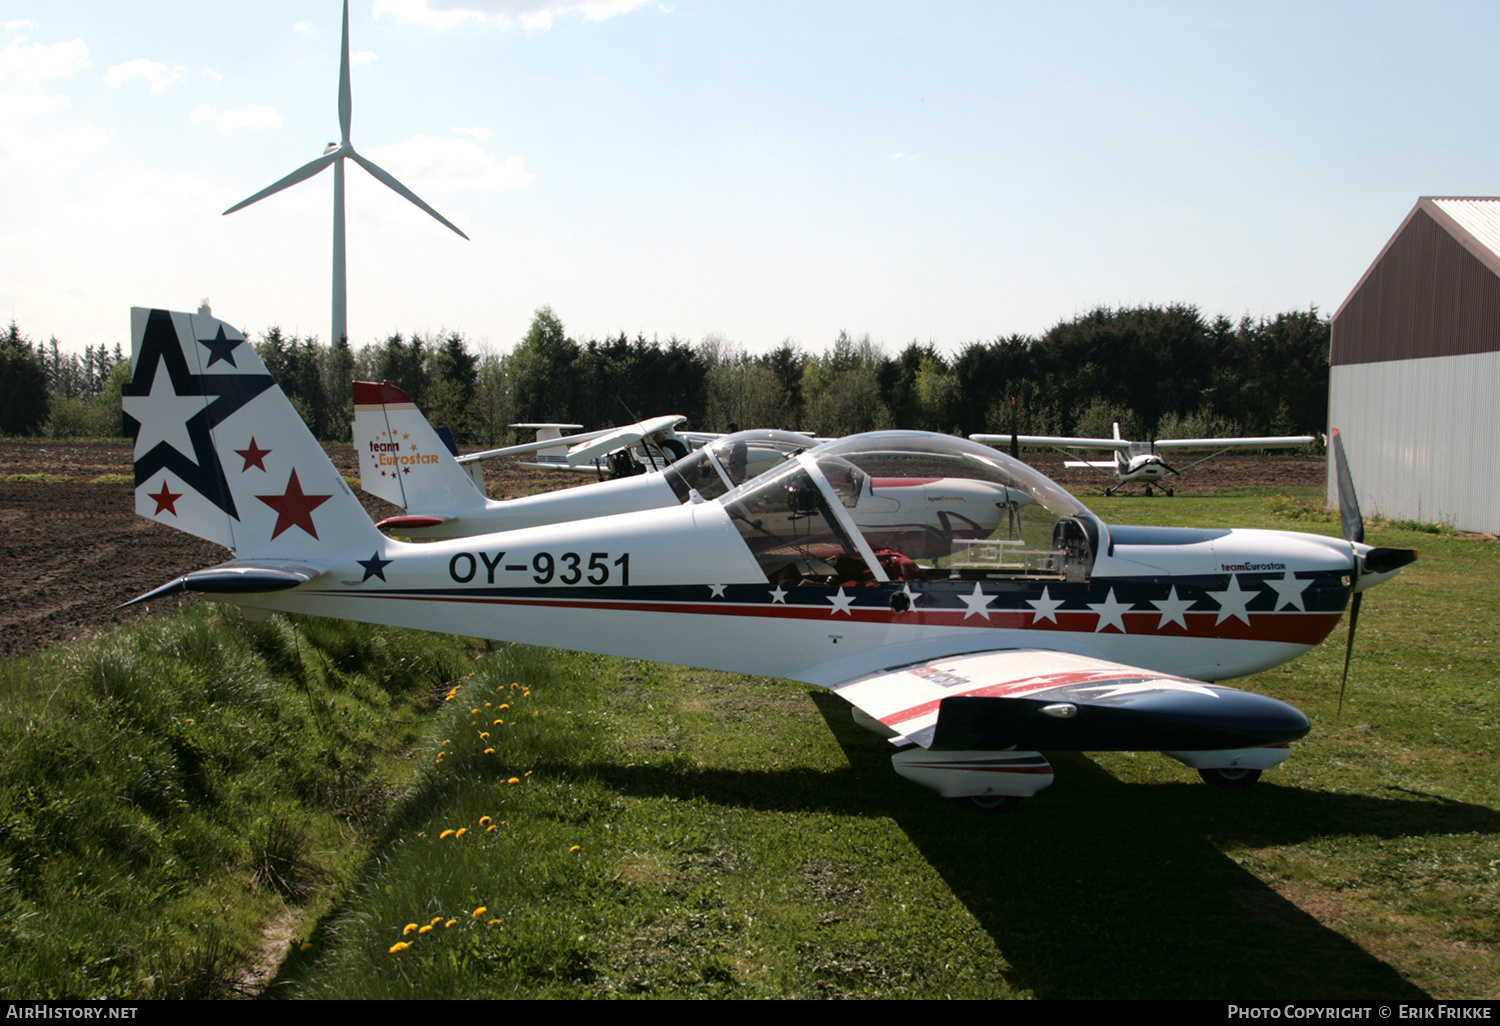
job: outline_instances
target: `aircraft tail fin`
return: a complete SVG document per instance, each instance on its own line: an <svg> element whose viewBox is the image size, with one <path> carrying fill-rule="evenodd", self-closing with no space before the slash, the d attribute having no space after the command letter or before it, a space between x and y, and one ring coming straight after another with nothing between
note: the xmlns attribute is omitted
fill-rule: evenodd
<svg viewBox="0 0 1500 1026"><path fill-rule="evenodd" d="M415 513L447 515L483 504L484 496L469 473L457 461L451 445L434 429L405 391L389 382L356 381L353 385L355 415L352 427L354 446L358 454L362 489Z"/></svg>
<svg viewBox="0 0 1500 1026"><path fill-rule="evenodd" d="M132 308L132 378L122 391L127 430L134 438L136 513L230 548L240 560L306 560L319 565L334 556L379 545L384 541L356 496L332 464L241 332L202 309L196 314Z"/></svg>

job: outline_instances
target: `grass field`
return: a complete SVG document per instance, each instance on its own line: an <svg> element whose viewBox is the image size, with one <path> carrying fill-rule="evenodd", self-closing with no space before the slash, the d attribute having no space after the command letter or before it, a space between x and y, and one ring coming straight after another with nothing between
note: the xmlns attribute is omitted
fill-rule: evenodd
<svg viewBox="0 0 1500 1026"><path fill-rule="evenodd" d="M305 621L296 661L287 656L288 626L254 628L249 651L326 733L342 708L352 717L343 753L371 745L370 780L397 781L398 796L364 814L305 785L324 818L284 805L281 819L301 824L308 889L295 892L200 871L206 894L191 902L192 874L132 901L159 919L158 943L179 945L172 966L201 958L206 944L184 921L199 905L229 906L253 892L259 917L300 916L287 959L266 993L271 997L696 996L727 997L1493 998L1500 994L1500 788L1494 780L1500 687L1493 648L1500 547L1490 541L1371 527L1369 542L1421 549L1420 561L1366 596L1349 697L1336 723L1343 631L1307 657L1241 683L1302 707L1314 725L1289 762L1244 792L1206 788L1193 772L1155 752L1052 756L1057 783L1012 813L987 816L946 803L891 771L888 744L854 726L842 701L805 685L502 644L461 670L463 647L422 650L411 673L342 688L339 706L316 689L374 655L320 621ZM12 855L0 892L10 900L8 995L29 994L15 923L55 935L56 960L95 958L119 937L68 904L90 901L59 868L27 897ZM1202 498L1089 500L1109 522L1282 527L1337 535L1337 523L1272 516L1274 491ZM160 974L144 956L108 978L102 993L148 993ZM266 824L216 843L228 853L273 848ZM8 742L4 771L13 790L22 740ZM377 715L388 705L401 728L382 740ZM42 725L52 714L33 698L23 717ZM408 635L380 634L387 661ZM313 672L321 645L343 653ZM7 712L27 687L11 676Z"/></svg>

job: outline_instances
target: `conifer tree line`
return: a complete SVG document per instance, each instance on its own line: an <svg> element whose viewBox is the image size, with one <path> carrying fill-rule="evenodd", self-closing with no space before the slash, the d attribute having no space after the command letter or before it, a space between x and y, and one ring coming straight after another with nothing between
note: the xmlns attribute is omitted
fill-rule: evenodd
<svg viewBox="0 0 1500 1026"><path fill-rule="evenodd" d="M1320 433L1326 424L1330 322L1314 308L1257 319L1204 318L1195 306L1171 305L1096 309L1059 323L1040 336L1017 335L966 344L955 356L915 341L894 354L844 331L822 353L808 352L789 340L762 354L713 335L696 343L637 335L575 341L549 306L536 311L529 329L508 354L476 350L459 331L394 335L354 351L345 341L331 346L269 328L254 341L256 350L315 434L328 442L349 439L352 379L389 380L406 390L434 424L450 426L461 446L488 447L520 439L512 422L559 421L600 428L667 413L685 415L692 430L779 427L832 436L896 427L964 434L982 431L1107 437L1116 421L1128 438ZM118 348L88 347L83 355L60 353L57 340L34 346L13 323L0 340L0 432L65 436L119 434L119 392L130 371Z"/></svg>

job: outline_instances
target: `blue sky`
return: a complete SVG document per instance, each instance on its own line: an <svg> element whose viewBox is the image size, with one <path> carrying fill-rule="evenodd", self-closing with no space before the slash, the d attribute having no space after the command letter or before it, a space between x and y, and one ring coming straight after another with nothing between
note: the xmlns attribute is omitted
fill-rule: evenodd
<svg viewBox="0 0 1500 1026"><path fill-rule="evenodd" d="M357 346L396 331L459 329L478 344L508 350L541 304L551 304L575 338L639 332L697 340L711 333L758 352L786 340L821 351L844 329L894 350L915 339L945 348L1046 327L1097 305L1186 302L1234 316L1338 305L1420 195L1497 195L1497 138L1488 107L1500 4L708 2L704 0L353 0L353 143L470 235L466 243L351 165L348 185L350 337ZM157 0L144 20L139 4L2 0L0 13L0 318L71 347L128 341L128 306L191 308L207 295L216 314L254 332L270 326L328 338L332 172L224 218L220 212L317 156L337 136L338 0L269 0L247 5Z"/></svg>

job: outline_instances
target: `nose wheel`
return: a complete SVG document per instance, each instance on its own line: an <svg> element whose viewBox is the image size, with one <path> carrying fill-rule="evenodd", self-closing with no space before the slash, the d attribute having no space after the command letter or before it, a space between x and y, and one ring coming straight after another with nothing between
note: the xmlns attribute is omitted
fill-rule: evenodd
<svg viewBox="0 0 1500 1026"><path fill-rule="evenodd" d="M1021 798L1014 795L975 795L952 799L957 804L978 811L986 813L998 813L1011 811L1019 805Z"/></svg>
<svg viewBox="0 0 1500 1026"><path fill-rule="evenodd" d="M1199 774L1203 781L1211 785L1223 788L1241 788L1250 786L1258 780L1262 771L1258 769L1237 768L1211 769L1198 769Z"/></svg>

